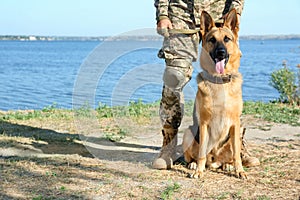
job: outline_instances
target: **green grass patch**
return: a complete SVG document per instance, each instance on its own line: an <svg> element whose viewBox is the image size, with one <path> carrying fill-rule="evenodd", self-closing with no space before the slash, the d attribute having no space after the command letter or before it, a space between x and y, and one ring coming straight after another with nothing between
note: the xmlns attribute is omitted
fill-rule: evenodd
<svg viewBox="0 0 300 200"><path fill-rule="evenodd" d="M130 117L137 118L141 117L148 118L152 116L157 115L158 112L159 102L149 103L150 104L143 103L141 99L137 101L131 101L128 106L116 106L110 107L104 104L100 103L99 104L98 108L96 108L96 110L98 114L98 118L103 118L124 117Z"/></svg>
<svg viewBox="0 0 300 200"><path fill-rule="evenodd" d="M194 105L194 101L192 100L185 102L184 109L184 115L187 116L192 116L193 115Z"/></svg>
<svg viewBox="0 0 300 200"><path fill-rule="evenodd" d="M43 108L44 109L38 110L26 110L14 111L10 111L3 113L0 114L0 120L21 120L40 119L50 118L53 119L71 119L73 114L71 110L57 108L55 103L51 105Z"/></svg>
<svg viewBox="0 0 300 200"><path fill-rule="evenodd" d="M262 196L258 196L257 199L258 200L270 200L271 198L265 195L260 195Z"/></svg>
<svg viewBox="0 0 300 200"><path fill-rule="evenodd" d="M252 102L245 102L244 105L243 114L246 115L252 115L257 118L258 118L272 122L278 123L289 124L293 126L300 126L300 107L295 105L291 105L280 103L274 102L274 103Z"/></svg>
<svg viewBox="0 0 300 200"><path fill-rule="evenodd" d="M40 195L38 196L31 199L33 200L43 200L44 199L42 195Z"/></svg>
<svg viewBox="0 0 300 200"><path fill-rule="evenodd" d="M169 200L173 199L173 195L175 191L176 192L180 189L180 185L176 182L175 182L172 184L168 185L166 189L162 192L161 197L161 199L165 200Z"/></svg>
<svg viewBox="0 0 300 200"><path fill-rule="evenodd" d="M58 189L61 191L66 191L66 187L64 186L62 186Z"/></svg>
<svg viewBox="0 0 300 200"><path fill-rule="evenodd" d="M93 118L94 116L94 112L92 108L91 108L89 104L86 104L84 105L79 108L73 110L74 113L76 117L83 118Z"/></svg>
<svg viewBox="0 0 300 200"><path fill-rule="evenodd" d="M158 116L159 106L159 102L149 103L144 103L140 100L136 102L131 102L126 106L115 106L111 107L100 103L96 110L86 106L75 110L58 109L55 104L46 107L40 110L30 110L12 111L0 113L0 120L6 121L13 120L20 120L43 119L69 120L74 118L74 116L79 117L97 117L98 119L129 118L134 121L143 123L155 116ZM257 118L272 122L278 123L289 124L295 126L300 126L300 107L296 105L291 105L275 102L270 103L258 102L244 102L243 115L252 115ZM185 103L185 116L192 116L194 104L193 100Z"/></svg>
<svg viewBox="0 0 300 200"><path fill-rule="evenodd" d="M112 142L118 142L125 138L127 135L127 131L122 129L120 129L116 132L107 132L104 134L104 138Z"/></svg>

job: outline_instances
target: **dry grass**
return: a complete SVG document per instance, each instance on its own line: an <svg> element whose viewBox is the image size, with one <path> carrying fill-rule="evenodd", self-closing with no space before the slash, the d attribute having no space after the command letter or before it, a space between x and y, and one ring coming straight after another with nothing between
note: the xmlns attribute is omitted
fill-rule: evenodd
<svg viewBox="0 0 300 200"><path fill-rule="evenodd" d="M149 132L143 132L151 126L151 132L158 132L160 123L153 119L145 125L137 125L135 121L130 124L130 120L123 120L128 126L128 136L119 142L110 142L103 138L88 139L81 141L84 137L77 133L73 118L66 118L62 120L47 118L37 119L20 120L14 119L0 121L0 199L138 199L259 199L263 200L272 199L299 199L300 189L300 138L291 140L267 140L258 145L249 140L251 153L261 159L261 165L257 167L246 169L249 179L245 181L237 179L228 172L207 170L203 179L197 180L188 178L189 171L184 165L178 164L172 170L160 171L151 169L151 162L157 154L161 141L161 136L157 133L148 138ZM116 125L108 120L101 120L100 125L100 130L108 129ZM94 146L88 145L92 142ZM190 121L190 117L185 120ZM153 124L158 124L155 128Z"/></svg>

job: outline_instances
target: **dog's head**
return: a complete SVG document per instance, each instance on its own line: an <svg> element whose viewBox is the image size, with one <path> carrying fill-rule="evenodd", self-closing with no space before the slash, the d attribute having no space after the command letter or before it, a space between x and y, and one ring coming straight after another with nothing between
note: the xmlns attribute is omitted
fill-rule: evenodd
<svg viewBox="0 0 300 200"><path fill-rule="evenodd" d="M237 14L235 9L232 9L226 16L224 20L224 25L221 27L217 27L214 22L211 16L205 11L202 12L201 17L201 23L200 30L202 38L202 49L200 57L200 61L201 67L209 73L215 75L226 74L234 72L237 72L239 67L241 54L237 42L239 27Z"/></svg>

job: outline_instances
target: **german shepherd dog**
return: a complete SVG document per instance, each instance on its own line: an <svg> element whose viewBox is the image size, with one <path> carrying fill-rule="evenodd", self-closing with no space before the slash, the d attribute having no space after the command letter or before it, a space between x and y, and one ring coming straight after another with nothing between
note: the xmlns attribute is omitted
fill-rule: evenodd
<svg viewBox="0 0 300 200"><path fill-rule="evenodd" d="M236 176L243 179L247 178L246 174L242 166L240 153L241 149L240 116L242 112L243 101L242 100L242 77L239 71L241 53L238 44L238 34L239 28L236 10L232 9L226 16L222 27L217 27L211 17L207 12L203 11L201 15L201 23L200 30L202 38L202 48L200 56L200 64L203 71L197 76L198 88L195 101L194 114L194 126L196 121L197 129L193 131L191 127L185 132L183 139L183 149L186 162L190 163L188 168L194 169L194 173L190 175L193 178L202 178L209 155L214 155L214 161L231 160L235 169ZM228 158L221 157L226 155Z"/></svg>

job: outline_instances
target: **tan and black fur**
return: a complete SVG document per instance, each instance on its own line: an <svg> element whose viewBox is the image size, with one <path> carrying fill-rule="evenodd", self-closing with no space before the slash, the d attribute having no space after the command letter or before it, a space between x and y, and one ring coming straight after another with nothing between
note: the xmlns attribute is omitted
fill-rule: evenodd
<svg viewBox="0 0 300 200"><path fill-rule="evenodd" d="M236 175L241 178L247 178L242 165L240 153L241 149L240 116L242 112L242 77L239 71L241 53L238 44L238 34L239 28L236 10L231 10L224 20L224 25L221 27L216 27L214 21L207 12L203 11L201 15L201 24L202 46L200 57L200 63L204 72L200 73L197 78L198 88L195 101L194 121L194 131L192 126L185 133L183 139L183 147L185 160L189 163L190 168L194 170L192 177L199 178L203 176L206 164L210 157L214 157L214 162L232 162L235 168Z"/></svg>

